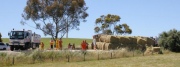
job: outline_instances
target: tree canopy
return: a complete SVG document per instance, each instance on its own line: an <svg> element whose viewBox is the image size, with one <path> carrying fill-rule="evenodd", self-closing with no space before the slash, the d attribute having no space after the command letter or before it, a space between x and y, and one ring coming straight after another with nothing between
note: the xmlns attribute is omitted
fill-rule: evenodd
<svg viewBox="0 0 180 67"><path fill-rule="evenodd" d="M180 31L176 30L177 29L173 29L167 32L162 32L159 36L158 44L166 49L167 49L171 50L169 51L180 52Z"/></svg>
<svg viewBox="0 0 180 67"><path fill-rule="evenodd" d="M124 23L125 24L121 24L117 23L120 22L121 17L117 15L108 14L105 16L106 15L102 15L98 18L97 18L95 22L96 26L94 29L95 33L97 33L101 32L103 34L113 35L118 34L116 35L120 34L122 35L123 34L131 34L132 32L132 31L128 25Z"/></svg>
<svg viewBox="0 0 180 67"><path fill-rule="evenodd" d="M28 23L25 21L30 20L32 20L36 27L36 29L38 29L42 31L45 35L49 35L52 36L53 39L58 38L58 35L61 35L61 39L66 33L68 33L69 30L74 29L79 29L78 27L80 24L80 22L86 22L86 18L88 15L89 14L85 11L89 8L85 6L87 5L86 4L84 0L27 0L27 5L25 6L24 11L22 14L23 20L21 22L23 25Z"/></svg>

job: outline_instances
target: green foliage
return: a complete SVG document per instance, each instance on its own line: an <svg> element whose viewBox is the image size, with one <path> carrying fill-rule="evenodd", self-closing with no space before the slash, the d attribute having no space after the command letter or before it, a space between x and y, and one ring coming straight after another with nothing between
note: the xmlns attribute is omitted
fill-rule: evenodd
<svg viewBox="0 0 180 67"><path fill-rule="evenodd" d="M2 36L0 32L0 42L4 42L3 41L1 38Z"/></svg>
<svg viewBox="0 0 180 67"><path fill-rule="evenodd" d="M167 32L164 32L159 35L159 39L158 44L166 49L170 49L168 50L175 52L180 52L180 31L176 30L177 29L173 29Z"/></svg>
<svg viewBox="0 0 180 67"><path fill-rule="evenodd" d="M69 30L74 29L79 29L78 26L79 26L81 21L86 21L86 18L88 15L89 14L85 11L89 8L85 6L87 5L86 4L84 0L27 0L27 4L24 9L24 13L22 15L23 19L21 23L24 24L28 24L23 20L32 20L35 24L37 29L41 30L45 35L51 35L54 40L59 37L57 36L60 35L62 36L59 38L62 38Z"/></svg>
<svg viewBox="0 0 180 67"><path fill-rule="evenodd" d="M126 24L121 24L123 25L117 23L120 21L120 18L121 20L120 16L116 15L113 15L109 14L105 16L103 15L99 17L101 18L97 18L95 22L96 26L97 25L94 29L95 33L99 33L101 30L103 34L107 34L112 35L119 34L123 35L121 34L131 34L132 32L132 31L128 25Z"/></svg>

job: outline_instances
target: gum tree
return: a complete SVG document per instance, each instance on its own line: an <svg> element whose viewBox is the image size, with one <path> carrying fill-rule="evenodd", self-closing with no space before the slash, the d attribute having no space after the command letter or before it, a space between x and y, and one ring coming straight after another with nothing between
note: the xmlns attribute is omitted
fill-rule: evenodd
<svg viewBox="0 0 180 67"><path fill-rule="evenodd" d="M61 38L67 33L68 35L68 31L72 29L76 29L76 30L80 29L78 27L80 24L80 22L85 22L88 15L89 14L85 11L89 8L85 6L87 5L86 4L84 0L27 0L27 4L24 9L24 12L22 14L23 20L20 22L24 25L25 24L29 24L25 21L30 20L35 24L36 28L37 29L41 30L45 35L50 35L54 39L58 38L58 34L59 36L60 34Z"/></svg>
<svg viewBox="0 0 180 67"><path fill-rule="evenodd" d="M107 16L103 15L98 18L97 18L95 22L96 26L94 29L95 33L97 33L101 32L103 34L114 35L117 34L115 35L122 34L120 35L125 34L131 34L132 32L132 31L128 25L126 24L121 24L119 23L121 18L119 17L121 16L116 15L108 14L106 15Z"/></svg>

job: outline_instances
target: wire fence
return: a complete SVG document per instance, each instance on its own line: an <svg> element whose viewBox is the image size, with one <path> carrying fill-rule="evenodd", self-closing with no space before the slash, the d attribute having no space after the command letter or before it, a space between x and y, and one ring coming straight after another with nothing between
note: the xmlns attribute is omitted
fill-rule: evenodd
<svg viewBox="0 0 180 67"><path fill-rule="evenodd" d="M85 51L75 50L53 50L47 51L39 50L35 50L31 52L22 52L22 55L13 55L5 53L0 53L0 67L2 66L6 66L21 64L32 64L44 62L70 62L83 61L96 60L100 60L111 59L127 57L144 56L156 54L153 52L150 53L152 54L145 54L145 52L140 50L133 50L129 51L125 49L121 49L119 50L89 50Z"/></svg>

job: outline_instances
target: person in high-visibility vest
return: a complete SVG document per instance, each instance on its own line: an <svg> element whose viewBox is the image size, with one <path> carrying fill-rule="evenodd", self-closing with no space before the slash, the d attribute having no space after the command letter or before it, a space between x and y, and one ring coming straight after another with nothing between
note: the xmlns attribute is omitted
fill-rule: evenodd
<svg viewBox="0 0 180 67"><path fill-rule="evenodd" d="M50 42L50 46L52 50L53 48L53 46L54 42L51 38Z"/></svg>
<svg viewBox="0 0 180 67"><path fill-rule="evenodd" d="M86 44L84 40L81 45L82 49L82 50L86 50Z"/></svg>
<svg viewBox="0 0 180 67"><path fill-rule="evenodd" d="M44 43L42 41L40 45L41 45L41 50L44 50Z"/></svg>
<svg viewBox="0 0 180 67"><path fill-rule="evenodd" d="M75 44L73 42L72 49L75 50Z"/></svg>
<svg viewBox="0 0 180 67"><path fill-rule="evenodd" d="M60 40L56 39L56 49L59 49L59 41Z"/></svg>
<svg viewBox="0 0 180 67"><path fill-rule="evenodd" d="M59 44L59 49L62 50L62 39L60 37Z"/></svg>

